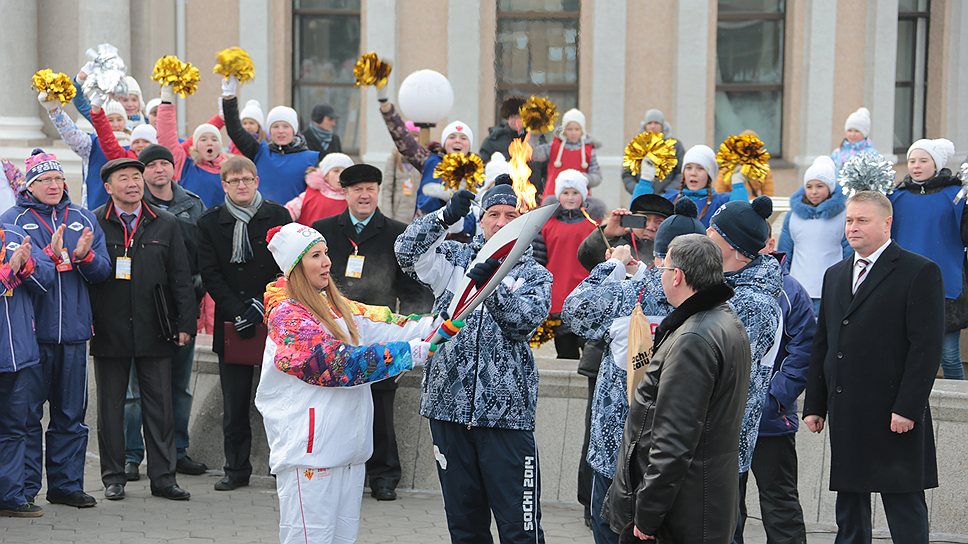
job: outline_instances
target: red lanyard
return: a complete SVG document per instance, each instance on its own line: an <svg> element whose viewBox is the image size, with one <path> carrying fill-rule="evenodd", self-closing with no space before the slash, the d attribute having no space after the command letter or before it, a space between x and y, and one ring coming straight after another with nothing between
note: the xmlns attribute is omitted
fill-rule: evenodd
<svg viewBox="0 0 968 544"><path fill-rule="evenodd" d="M5 264L5 256L7 251L6 247L5 238L5 232L3 228L0 228L0 264Z"/></svg>
<svg viewBox="0 0 968 544"><path fill-rule="evenodd" d="M358 245L355 241L348 237L347 236L348 240L354 248L354 255L358 255L359 246Z"/></svg>
<svg viewBox="0 0 968 544"><path fill-rule="evenodd" d="M31 208L30 210L37 218L44 227L53 235L55 229L45 223L43 218L35 210ZM55 209L51 216L52 225L57 226L56 213ZM65 213L64 220L63 224L66 224L68 219L69 213L69 209L68 207Z"/></svg>
<svg viewBox="0 0 968 544"><path fill-rule="evenodd" d="M128 250L133 244L135 234L140 224L141 217L145 206L142 206L138 213L131 231L129 234L125 220L121 216L116 206L115 211L122 226L124 233L124 256L127 257Z"/></svg>

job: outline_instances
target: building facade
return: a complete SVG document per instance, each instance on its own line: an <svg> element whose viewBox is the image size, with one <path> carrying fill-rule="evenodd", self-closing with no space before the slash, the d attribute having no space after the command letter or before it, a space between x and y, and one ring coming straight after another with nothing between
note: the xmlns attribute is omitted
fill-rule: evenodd
<svg viewBox="0 0 968 544"><path fill-rule="evenodd" d="M449 119L460 119L473 128L478 146L495 120L500 100L513 94L549 96L563 110L576 106L585 113L589 133L602 144L597 153L606 180L596 194L614 206L628 199L619 179L624 145L637 133L645 110L659 108L686 147L702 142L715 148L725 136L750 128L760 134L772 154L778 195L789 195L814 157L839 145L846 116L863 104L872 112L871 139L883 154L902 153L918 137L946 137L955 142L959 162L968 150L968 1L945 0L409 0L0 0L4 20L20 22L0 32L0 60L7 83L0 91L0 150L55 135L28 87L31 74L43 66L73 74L84 62L86 48L105 41L117 45L148 99L157 93L149 74L157 57L173 53L198 65L204 74L197 94L178 103L184 133L216 112L220 77L210 73L216 51L236 44L248 50L256 65L256 80L241 89L241 99L258 98L265 111L278 104L294 105L305 124L315 102L330 102L341 115L337 129L347 149L372 164L383 164L393 146L377 109L375 90L354 87L351 67L361 52L374 51L393 62L390 99L406 74L428 67L448 76L456 98Z"/></svg>

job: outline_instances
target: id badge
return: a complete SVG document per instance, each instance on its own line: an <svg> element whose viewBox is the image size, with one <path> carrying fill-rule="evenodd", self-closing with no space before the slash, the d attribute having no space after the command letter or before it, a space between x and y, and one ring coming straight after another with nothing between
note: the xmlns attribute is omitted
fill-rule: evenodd
<svg viewBox="0 0 968 544"><path fill-rule="evenodd" d="M350 255L347 264L345 274L346 277L357 278L361 278L364 265L365 257L361 255Z"/></svg>
<svg viewBox="0 0 968 544"><path fill-rule="evenodd" d="M123 280L131 280L131 258L118 256L116 263L116 279Z"/></svg>
<svg viewBox="0 0 968 544"><path fill-rule="evenodd" d="M69 254L66 249L62 249L60 257L61 261L60 263L56 265L56 270L59 272L63 272L72 270L72 265Z"/></svg>

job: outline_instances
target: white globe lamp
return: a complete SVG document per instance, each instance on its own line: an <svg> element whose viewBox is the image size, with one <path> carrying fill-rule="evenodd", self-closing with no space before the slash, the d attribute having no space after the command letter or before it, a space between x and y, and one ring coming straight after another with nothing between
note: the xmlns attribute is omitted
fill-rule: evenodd
<svg viewBox="0 0 968 544"><path fill-rule="evenodd" d="M443 75L433 70L423 69L412 73L403 80L398 92L398 98L400 109L404 116L412 120L420 129L420 141L425 146L429 141L429 129L448 116L452 108L454 100L453 89L448 79Z"/></svg>

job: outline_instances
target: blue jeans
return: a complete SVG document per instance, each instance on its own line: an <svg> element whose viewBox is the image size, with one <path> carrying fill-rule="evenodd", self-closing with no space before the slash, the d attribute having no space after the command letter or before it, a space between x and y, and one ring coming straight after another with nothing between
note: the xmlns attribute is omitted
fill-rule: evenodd
<svg viewBox="0 0 968 544"><path fill-rule="evenodd" d="M591 494L591 504L590 504L592 523L591 527L595 544L617 544L619 539L619 535L612 531L607 520L602 517L602 510L608 489L611 486L612 480L593 470L593 480Z"/></svg>
<svg viewBox="0 0 968 544"><path fill-rule="evenodd" d="M174 430L176 449L176 460L186 457L189 444L188 427L193 398L191 384L191 379L194 356L195 339L192 338L189 343L176 349L172 359L172 401L174 416ZM134 366L132 365L125 405L125 461L140 464L144 459L145 452L144 441L141 433L142 425L141 414L140 391Z"/></svg>
<svg viewBox="0 0 968 544"><path fill-rule="evenodd" d="M961 359L960 346L960 331L946 332L943 338L941 365L943 371L944 379L964 380L964 370Z"/></svg>

